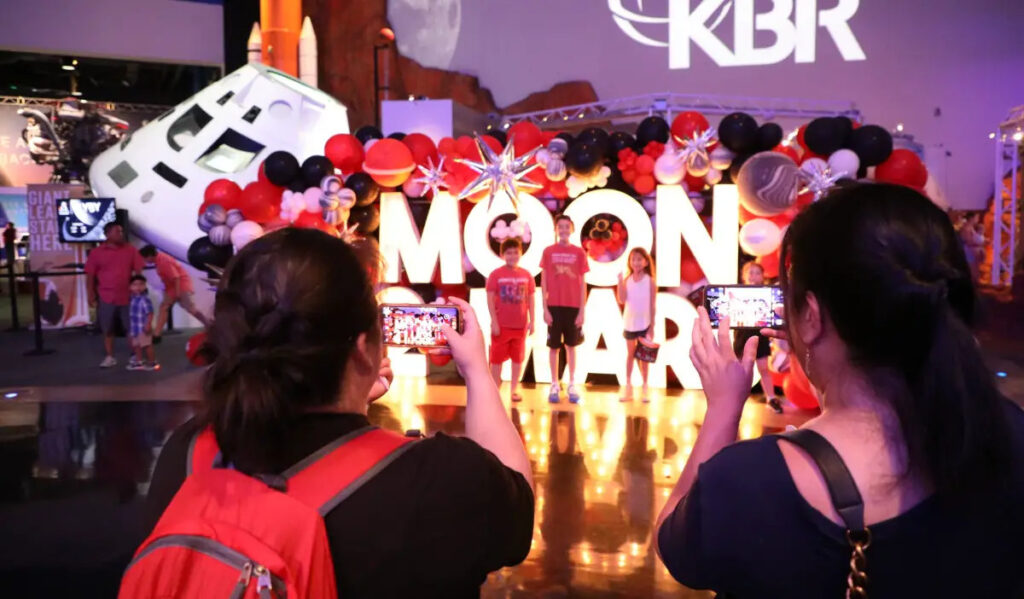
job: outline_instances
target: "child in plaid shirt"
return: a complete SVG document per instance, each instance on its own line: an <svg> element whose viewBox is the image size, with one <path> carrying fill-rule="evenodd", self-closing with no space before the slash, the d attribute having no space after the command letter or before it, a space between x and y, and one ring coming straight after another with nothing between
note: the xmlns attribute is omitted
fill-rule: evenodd
<svg viewBox="0 0 1024 599"><path fill-rule="evenodd" d="M152 340L153 305L147 294L147 286L146 279L140 275L136 275L131 278L130 285L131 296L129 310L131 343L134 353L127 366L127 370L158 370L160 365L156 363ZM142 353L145 348L148 363L142 363Z"/></svg>

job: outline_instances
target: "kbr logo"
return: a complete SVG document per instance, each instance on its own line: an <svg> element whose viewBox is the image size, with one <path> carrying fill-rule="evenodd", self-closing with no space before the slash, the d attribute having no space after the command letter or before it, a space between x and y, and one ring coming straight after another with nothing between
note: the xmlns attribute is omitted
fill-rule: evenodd
<svg viewBox="0 0 1024 599"><path fill-rule="evenodd" d="M776 64L795 54L796 63L811 63L815 62L818 27L823 28L828 33L845 61L865 61L865 54L848 23L859 7L859 0L838 0L832 8L818 9L818 0L770 0L772 7L768 12L754 13L755 0L668 0L668 16L651 16L644 13L643 0L636 0L637 11L626 9L622 0L607 0L615 22L630 38L644 45L669 48L669 69L685 69L691 66L691 44L700 48L719 66L743 66ZM733 12L733 49L729 48L714 32L728 16ZM637 25L668 25L667 41L660 41L641 32ZM773 33L775 39L773 45L755 48L754 35L760 31Z"/></svg>

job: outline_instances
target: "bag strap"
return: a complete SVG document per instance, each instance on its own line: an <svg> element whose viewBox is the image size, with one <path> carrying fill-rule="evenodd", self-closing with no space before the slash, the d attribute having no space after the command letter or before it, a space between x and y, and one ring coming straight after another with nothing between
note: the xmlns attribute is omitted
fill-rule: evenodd
<svg viewBox="0 0 1024 599"><path fill-rule="evenodd" d="M847 598L867 598L866 587L868 579L865 571L867 562L864 550L871 544L871 533L864 523L864 505L861 495L851 474L841 457L834 447L825 437L810 429L799 429L785 432L780 437L800 447L813 459L826 482L833 505L846 525L846 539L851 549L850 570L847 580Z"/></svg>
<svg viewBox="0 0 1024 599"><path fill-rule="evenodd" d="M324 516L409 449L417 439L380 429L374 426L368 426L351 432L326 445L277 476L257 476L260 480L315 509ZM208 427L196 432L190 443L188 459L188 474L220 467L221 455L212 429Z"/></svg>
<svg viewBox="0 0 1024 599"><path fill-rule="evenodd" d="M416 439L370 426L352 432L325 446L285 471L282 475L287 481L287 494L316 509L324 516L412 447Z"/></svg>

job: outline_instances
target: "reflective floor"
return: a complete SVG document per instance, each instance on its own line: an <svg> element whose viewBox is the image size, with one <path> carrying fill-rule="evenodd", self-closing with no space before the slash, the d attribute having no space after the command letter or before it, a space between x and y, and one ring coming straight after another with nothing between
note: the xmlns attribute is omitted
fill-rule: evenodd
<svg viewBox="0 0 1024 599"><path fill-rule="evenodd" d="M550 405L543 390L525 389L523 402L509 409L530 454L537 482L537 512L532 550L523 565L493 573L482 591L482 597L706 597L706 593L687 590L674 582L656 558L651 538L652 524L691 449L703 415L703 397L697 392L654 393L650 404L620 403L616 389L589 388L581 405ZM160 447L173 429L192 415L195 403L162 401L70 402L38 402L18 399L0 402L0 571L7 582L4 597L51 597L65 592L80 596L113 596L121 570L144 533L139 524L140 509ZM464 387L426 384L425 379L398 379L387 399L371 407L371 421L387 429L461 434L464 429ZM745 438L779 430L804 418L795 413L778 416L751 400L744 414L740 434Z"/></svg>

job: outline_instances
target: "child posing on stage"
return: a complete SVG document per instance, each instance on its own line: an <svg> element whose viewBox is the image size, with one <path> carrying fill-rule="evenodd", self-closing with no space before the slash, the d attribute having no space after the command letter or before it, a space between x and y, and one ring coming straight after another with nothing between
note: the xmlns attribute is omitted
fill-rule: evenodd
<svg viewBox="0 0 1024 599"><path fill-rule="evenodd" d="M624 304L624 336L627 344L626 361L626 386L621 401L632 401L632 377L634 362L638 364L642 378L641 400L645 403L649 401L648 392L648 363L634 357L639 338L652 340L656 297L655 268L653 260L646 250L638 247L630 250L625 279L620 272L616 291L619 303Z"/></svg>
<svg viewBox="0 0 1024 599"><path fill-rule="evenodd" d="M509 238L501 243L500 250L506 264L494 270L489 276L486 285L492 332L490 351L491 374L499 387L502 364L511 358L512 366L510 386L511 390L511 400L515 402L522 401L517 389L525 354L525 345L527 338L534 333L534 306L535 280L527 270L518 266L522 253L522 244L518 238Z"/></svg>

